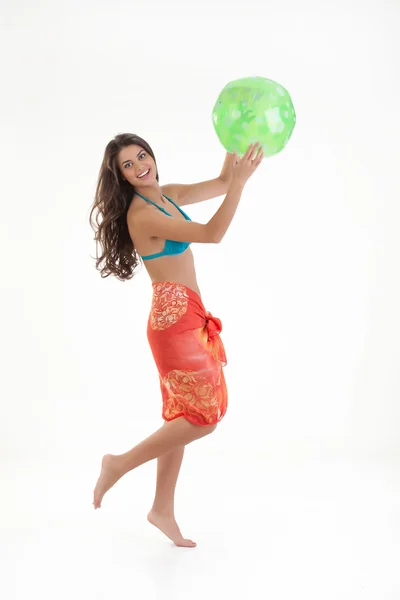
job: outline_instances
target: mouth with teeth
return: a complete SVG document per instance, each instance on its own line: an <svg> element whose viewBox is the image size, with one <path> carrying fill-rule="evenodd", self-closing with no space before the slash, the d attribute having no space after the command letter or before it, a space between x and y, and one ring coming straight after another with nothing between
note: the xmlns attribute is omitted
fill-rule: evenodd
<svg viewBox="0 0 400 600"><path fill-rule="evenodd" d="M147 179L148 178L150 173L150 169L148 169L141 174L137 176L139 178L143 180Z"/></svg>

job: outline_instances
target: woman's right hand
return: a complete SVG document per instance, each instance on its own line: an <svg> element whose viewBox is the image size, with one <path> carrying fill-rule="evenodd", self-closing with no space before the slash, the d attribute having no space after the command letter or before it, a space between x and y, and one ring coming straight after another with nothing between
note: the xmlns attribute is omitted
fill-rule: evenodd
<svg viewBox="0 0 400 600"><path fill-rule="evenodd" d="M264 158L263 149L259 142L249 146L246 152L240 160L235 151L233 154L233 171L232 175L233 181L239 182L244 185L257 168Z"/></svg>

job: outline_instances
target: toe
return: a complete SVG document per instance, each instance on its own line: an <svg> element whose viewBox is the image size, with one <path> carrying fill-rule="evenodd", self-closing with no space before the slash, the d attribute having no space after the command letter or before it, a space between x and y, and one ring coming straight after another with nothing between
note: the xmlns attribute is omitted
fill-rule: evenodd
<svg viewBox="0 0 400 600"><path fill-rule="evenodd" d="M175 541L176 545L186 547L195 547L196 545L196 543L189 539L185 539L183 538L180 542L176 542Z"/></svg>

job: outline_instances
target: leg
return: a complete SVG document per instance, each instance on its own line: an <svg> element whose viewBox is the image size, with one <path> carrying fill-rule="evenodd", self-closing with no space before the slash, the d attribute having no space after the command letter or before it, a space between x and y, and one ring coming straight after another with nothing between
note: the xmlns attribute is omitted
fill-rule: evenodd
<svg viewBox="0 0 400 600"><path fill-rule="evenodd" d="M216 428L216 425L204 426L197 426L190 423L182 417L180 417L170 422L166 423L158 430L146 439L124 454L118 455L105 455L103 458L101 472L94 491L94 508L100 508L102 499L105 493L124 475L128 472L146 462L164 454L179 446L185 445L210 433Z"/></svg>
<svg viewBox="0 0 400 600"><path fill-rule="evenodd" d="M178 546L193 547L197 545L191 540L183 538L174 516L174 499L176 484L180 469L184 453L184 446L179 446L169 452L157 458L157 475L156 492L152 508L147 517L149 522L157 527Z"/></svg>
<svg viewBox="0 0 400 600"><path fill-rule="evenodd" d="M176 485L180 470L184 454L185 445L181 445L176 447L170 451L158 457L157 462L157 476L155 497L153 502L152 511L163 514L170 517L174 517L174 498Z"/></svg>

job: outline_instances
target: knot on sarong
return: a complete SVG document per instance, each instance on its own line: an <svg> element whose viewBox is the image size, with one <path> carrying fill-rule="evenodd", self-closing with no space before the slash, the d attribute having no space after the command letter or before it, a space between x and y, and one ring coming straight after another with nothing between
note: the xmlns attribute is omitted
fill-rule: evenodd
<svg viewBox="0 0 400 600"><path fill-rule="evenodd" d="M216 338L222 330L222 325L221 320L215 317L209 312L207 312L206 315L206 325L208 336L208 340L212 340Z"/></svg>

